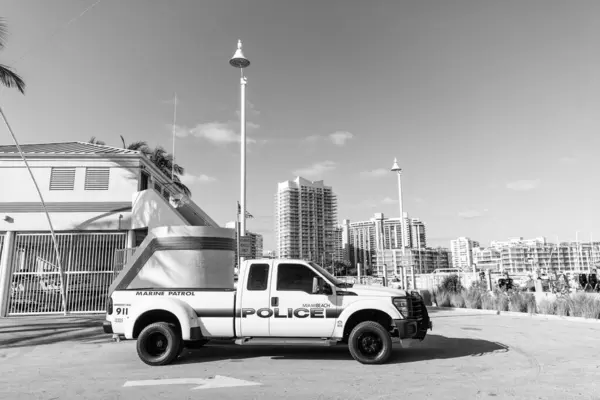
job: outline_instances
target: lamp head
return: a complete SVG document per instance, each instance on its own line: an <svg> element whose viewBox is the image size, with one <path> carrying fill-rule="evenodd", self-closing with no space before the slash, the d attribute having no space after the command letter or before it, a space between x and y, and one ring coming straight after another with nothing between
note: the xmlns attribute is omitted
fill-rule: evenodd
<svg viewBox="0 0 600 400"><path fill-rule="evenodd" d="M393 165L391 169L391 171L401 171L401 169L398 165L397 160L395 157Z"/></svg>
<svg viewBox="0 0 600 400"><path fill-rule="evenodd" d="M242 44L241 40L238 40L238 44L237 49L232 57L229 62L231 66L235 67L236 68L245 68L249 66L250 65L250 61L245 57L242 51Z"/></svg>

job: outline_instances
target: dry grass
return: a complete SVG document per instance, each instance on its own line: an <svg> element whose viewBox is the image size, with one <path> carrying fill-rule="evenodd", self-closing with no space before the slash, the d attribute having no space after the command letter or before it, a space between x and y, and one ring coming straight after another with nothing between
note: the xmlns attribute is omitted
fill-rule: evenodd
<svg viewBox="0 0 600 400"><path fill-rule="evenodd" d="M439 307L450 307L519 312L532 314L536 313L549 315L570 316L596 319L600 319L600 296L581 293L575 294L566 299L562 298L553 300L543 299L537 305L535 296L531 293L515 291L507 293L496 290L491 293L477 283L468 289L463 289L460 293L447 291L440 287L433 290L430 294Z"/></svg>

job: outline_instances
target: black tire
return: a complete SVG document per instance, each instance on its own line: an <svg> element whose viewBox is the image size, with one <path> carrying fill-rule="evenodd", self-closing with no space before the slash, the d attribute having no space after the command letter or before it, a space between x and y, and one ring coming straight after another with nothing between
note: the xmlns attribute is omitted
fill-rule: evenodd
<svg viewBox="0 0 600 400"><path fill-rule="evenodd" d="M149 325L142 330L137 340L137 353L141 360L148 365L153 366L158 366L167 365L174 361L180 353L182 340L174 326L165 322L158 322Z"/></svg>
<svg viewBox="0 0 600 400"><path fill-rule="evenodd" d="M389 359L392 353L392 343L391 336L381 324L373 321L365 321L358 324L352 331L349 336L348 341L349 350L353 358L357 361L363 364L383 364Z"/></svg>

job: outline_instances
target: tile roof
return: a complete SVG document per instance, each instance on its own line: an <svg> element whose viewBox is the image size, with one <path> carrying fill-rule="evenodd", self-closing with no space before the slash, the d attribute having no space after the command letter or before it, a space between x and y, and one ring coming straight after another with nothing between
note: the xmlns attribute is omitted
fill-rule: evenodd
<svg viewBox="0 0 600 400"><path fill-rule="evenodd" d="M84 155L92 154L101 155L115 154L126 155L131 155L140 154L139 151L120 148L104 145L95 144L84 142L64 142L60 143L51 143L25 144L19 145L25 154L55 154ZM18 150L16 145L0 145L0 155L7 154L19 154Z"/></svg>

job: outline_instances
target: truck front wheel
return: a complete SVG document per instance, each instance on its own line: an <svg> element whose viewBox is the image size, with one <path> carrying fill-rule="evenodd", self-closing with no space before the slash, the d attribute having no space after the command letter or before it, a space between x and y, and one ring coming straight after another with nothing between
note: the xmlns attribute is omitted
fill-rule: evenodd
<svg viewBox="0 0 600 400"><path fill-rule="evenodd" d="M351 332L348 339L349 350L353 358L357 361L363 364L383 364L388 360L392 352L392 341L390 335L382 325L373 321L365 321L358 324Z"/></svg>
<svg viewBox="0 0 600 400"><path fill-rule="evenodd" d="M181 352L181 345L182 339L172 325L165 322L158 322L149 325L142 330L137 340L137 349L138 355L142 361L148 365L155 366L167 365L174 361Z"/></svg>

